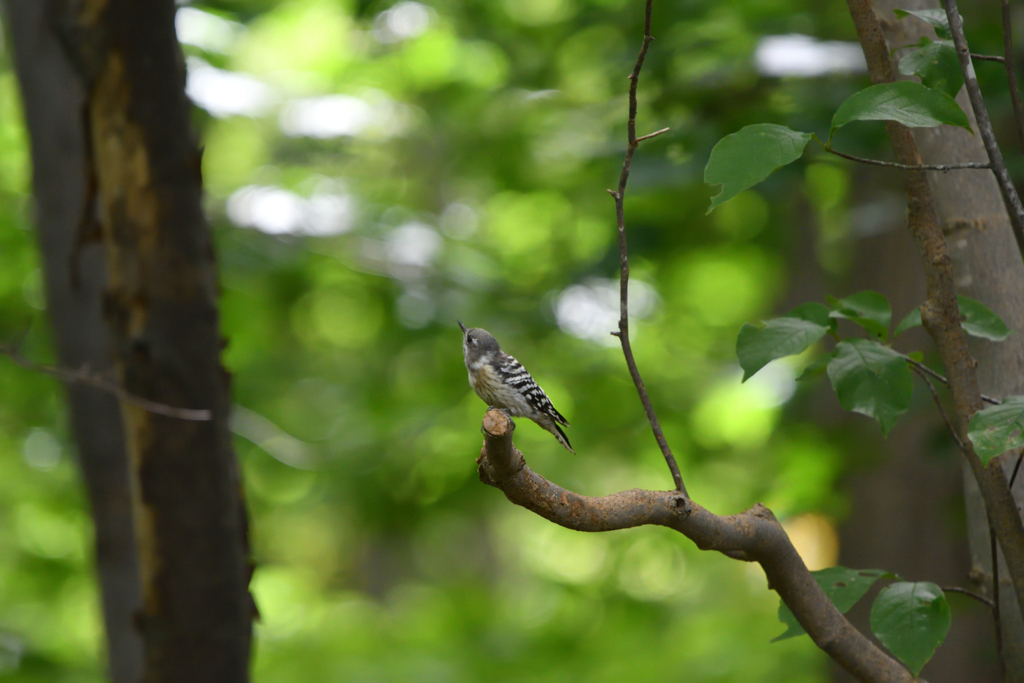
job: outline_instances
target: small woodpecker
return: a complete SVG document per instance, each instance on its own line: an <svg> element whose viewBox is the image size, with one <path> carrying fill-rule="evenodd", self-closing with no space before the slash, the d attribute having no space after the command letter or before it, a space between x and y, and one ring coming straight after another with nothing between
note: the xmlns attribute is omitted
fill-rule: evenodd
<svg viewBox="0 0 1024 683"><path fill-rule="evenodd" d="M463 334L463 349L470 384L478 396L490 406L504 410L511 416L529 418L544 429L552 433L565 448L574 453L568 439L559 425L569 426L568 422L553 406L547 395L518 360L502 351L496 339L487 331L477 328L467 328L459 321Z"/></svg>

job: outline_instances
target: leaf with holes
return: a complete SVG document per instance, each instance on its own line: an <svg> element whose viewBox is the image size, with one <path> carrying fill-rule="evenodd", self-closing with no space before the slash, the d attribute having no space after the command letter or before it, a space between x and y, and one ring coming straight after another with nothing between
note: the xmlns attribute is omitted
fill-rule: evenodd
<svg viewBox="0 0 1024 683"><path fill-rule="evenodd" d="M901 582L890 585L881 591L872 606L870 617L870 625L873 632L882 644L917 676L947 635L951 621L950 610L943 591L936 584L928 582Z"/></svg>
<svg viewBox="0 0 1024 683"><path fill-rule="evenodd" d="M827 372L841 405L846 409L878 419L883 433L888 433L900 415L908 409L912 397L913 387L911 373L904 359L892 349L867 339L852 339L836 345L835 356L828 365Z"/></svg>
<svg viewBox="0 0 1024 683"><path fill-rule="evenodd" d="M934 90L914 81L898 81L873 85L850 96L839 108L833 117L829 136L830 140L839 128L854 121L882 120L898 122L909 127L931 127L947 124L971 130L966 114L948 94L939 90Z"/></svg>
<svg viewBox="0 0 1024 683"><path fill-rule="evenodd" d="M894 14L901 19L907 16L914 16L927 22L933 26L937 37L944 40L952 40L952 36L949 25L947 15L943 9L933 9L913 10L895 9Z"/></svg>
<svg viewBox="0 0 1024 683"><path fill-rule="evenodd" d="M965 332L973 336L993 341L1002 341L1010 334L1010 330L1001 318L979 301L963 296L957 296L961 317L961 325Z"/></svg>
<svg viewBox="0 0 1024 683"><path fill-rule="evenodd" d="M736 351L739 362L744 371L744 382L768 363L775 359L800 353L823 337L829 331L826 326L797 318L783 317L767 321L758 326L744 323L737 338Z"/></svg>
<svg viewBox="0 0 1024 683"><path fill-rule="evenodd" d="M832 567L812 572L815 579L841 613L845 613L881 578L898 578L893 573L882 570L859 570L842 567ZM778 614L781 621L788 629L770 642L775 642L804 634L805 632L787 606L780 601Z"/></svg>
<svg viewBox="0 0 1024 683"><path fill-rule="evenodd" d="M884 340L888 339L888 328L891 321L891 308L886 298L881 294L872 291L866 290L842 299L827 298L832 309L830 316L834 318L844 318L856 323Z"/></svg>
<svg viewBox="0 0 1024 683"><path fill-rule="evenodd" d="M794 131L784 126L772 124L754 124L723 138L713 148L704 173L704 181L712 186L721 185L723 190L712 198L708 213L743 191L762 181L777 169L794 161L800 157L811 138L811 134Z"/></svg>
<svg viewBox="0 0 1024 683"><path fill-rule="evenodd" d="M1000 405L992 406L976 412L970 421L968 429L968 436L973 444L976 452L983 464L987 465L992 459L1011 449L1024 446L1024 396L1009 396Z"/></svg>
<svg viewBox="0 0 1024 683"><path fill-rule="evenodd" d="M952 44L944 41L934 42L922 37L919 49L910 52L899 61L899 70L901 74L919 76L923 85L929 88L939 90L955 98L959 91L964 86L964 81L958 57Z"/></svg>

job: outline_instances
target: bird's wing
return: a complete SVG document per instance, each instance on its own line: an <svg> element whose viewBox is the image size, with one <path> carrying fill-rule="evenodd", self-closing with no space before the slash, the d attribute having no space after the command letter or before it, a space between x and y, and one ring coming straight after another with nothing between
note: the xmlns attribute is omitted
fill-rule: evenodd
<svg viewBox="0 0 1024 683"><path fill-rule="evenodd" d="M569 426L568 422L554 407L547 395L521 363L511 355L503 353L496 364L503 382L514 387L521 392L538 411L549 415L562 425Z"/></svg>

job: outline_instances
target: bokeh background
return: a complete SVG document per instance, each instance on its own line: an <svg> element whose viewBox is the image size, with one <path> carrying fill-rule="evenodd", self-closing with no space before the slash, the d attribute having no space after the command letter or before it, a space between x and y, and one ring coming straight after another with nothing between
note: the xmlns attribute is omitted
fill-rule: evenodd
<svg viewBox="0 0 1024 683"><path fill-rule="evenodd" d="M255 630L254 681L825 681L832 675L827 660L805 637L778 643L777 600L759 567L700 552L682 536L656 527L589 536L558 528L509 503L475 478L483 404L467 387L457 320L489 330L528 367L570 421L575 456L525 420L515 435L532 468L564 486L594 496L632 487L671 488L671 479L647 425L615 339L617 268L613 203L604 191L617 180L625 139L627 76L641 41L643 3L638 0L400 0L223 0L181 4L177 21L201 140L208 209L218 244L226 364L233 374L236 447L243 466L258 566L252 586L263 617ZM835 107L868 81L845 4L792 0L655 2L653 44L640 82L638 132L673 129L640 147L625 202L633 268L631 307L637 360L692 495L715 513L735 513L761 500L780 516L811 568L827 566L888 533L881 527L847 537L847 524L874 487L856 484L886 459L877 424L841 414L826 386L794 380L810 357L774 363L742 386L733 348L739 326L802 302L874 287L892 297L898 317L918 302L919 274L901 232L904 207L897 177L815 152L709 215L702 169L715 142L745 125L767 121L824 133ZM0 681L85 683L103 680L102 639L88 510L80 487L59 384L0 359ZM33 226L28 150L15 79L6 52L0 59L0 324L8 338L28 327L23 351L37 360L52 359ZM910 416L890 437L914 442L953 481L936 527L961 545L955 459L921 390ZM974 51L1000 52L997 3L986 0L968 9ZM889 159L881 123L844 128L836 145L851 153ZM1015 147L1001 69L978 67L1002 138Z"/></svg>

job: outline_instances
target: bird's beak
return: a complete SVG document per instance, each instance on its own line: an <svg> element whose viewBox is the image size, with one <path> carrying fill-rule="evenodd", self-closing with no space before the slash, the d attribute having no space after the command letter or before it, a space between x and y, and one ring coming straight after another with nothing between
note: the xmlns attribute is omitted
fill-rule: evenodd
<svg viewBox="0 0 1024 683"><path fill-rule="evenodd" d="M464 335L466 333L467 329L461 322L462 321L457 321Z"/></svg>

